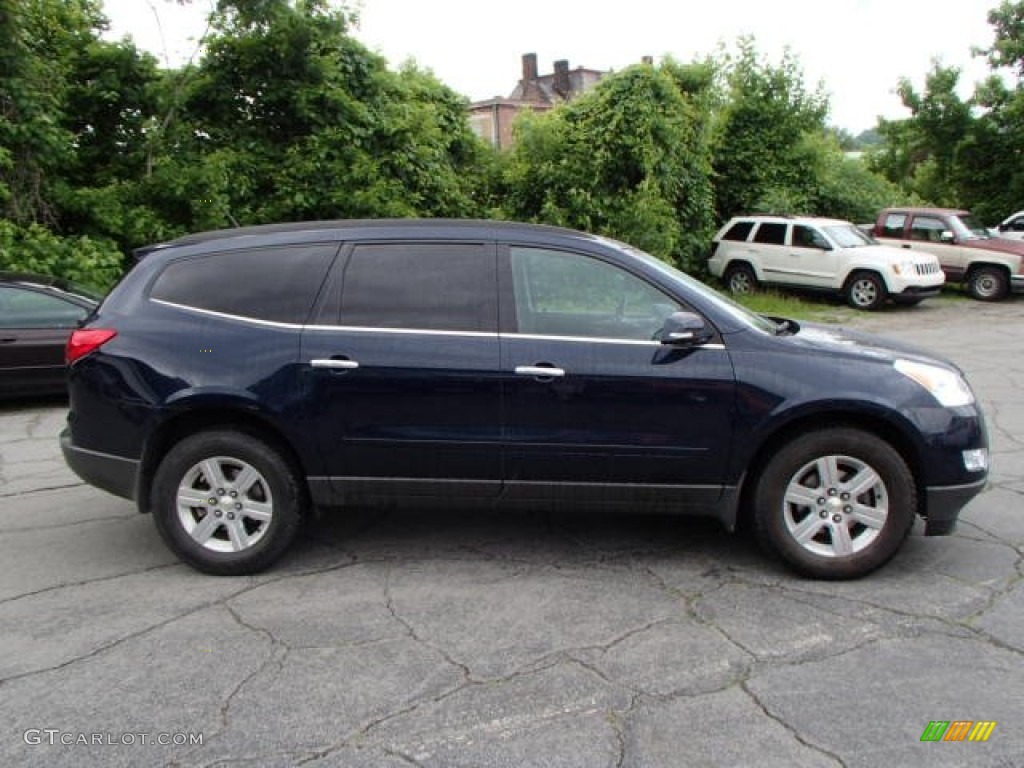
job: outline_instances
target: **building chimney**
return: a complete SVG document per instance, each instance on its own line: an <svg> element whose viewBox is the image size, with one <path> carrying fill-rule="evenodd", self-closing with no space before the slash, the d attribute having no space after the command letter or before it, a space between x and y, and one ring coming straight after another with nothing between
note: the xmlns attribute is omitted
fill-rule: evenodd
<svg viewBox="0 0 1024 768"><path fill-rule="evenodd" d="M553 87L554 91L562 97L566 99L570 96L571 86L569 76L569 62L565 59L554 61L554 70Z"/></svg>
<svg viewBox="0 0 1024 768"><path fill-rule="evenodd" d="M538 78L537 56L536 53L527 53L522 56L522 78L525 83L535 82Z"/></svg>

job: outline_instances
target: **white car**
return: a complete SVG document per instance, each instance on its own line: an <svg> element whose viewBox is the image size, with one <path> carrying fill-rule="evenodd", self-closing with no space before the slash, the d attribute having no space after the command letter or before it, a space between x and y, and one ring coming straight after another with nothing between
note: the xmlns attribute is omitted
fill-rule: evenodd
<svg viewBox="0 0 1024 768"><path fill-rule="evenodd" d="M1006 239L1017 240L1024 240L1024 211L1018 211L1005 219L997 228L996 236Z"/></svg>
<svg viewBox="0 0 1024 768"><path fill-rule="evenodd" d="M709 268L714 276L722 278L734 294L750 293L762 284L820 290L841 294L854 309L875 310L888 299L905 304L915 304L940 292L946 278L935 256L921 251L881 245L850 222L825 218L752 215L734 217L714 236Z"/></svg>

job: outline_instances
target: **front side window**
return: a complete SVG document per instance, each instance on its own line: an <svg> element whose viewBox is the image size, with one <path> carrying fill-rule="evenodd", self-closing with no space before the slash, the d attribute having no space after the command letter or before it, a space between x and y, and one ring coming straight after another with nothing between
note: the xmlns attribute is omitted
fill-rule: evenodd
<svg viewBox="0 0 1024 768"><path fill-rule="evenodd" d="M635 340L651 340L662 327L668 316L681 308L678 302L645 281L613 265L581 254L537 248L512 246L510 250L518 328L520 333L528 334Z"/></svg>
<svg viewBox="0 0 1024 768"><path fill-rule="evenodd" d="M794 225L792 232L792 244L794 247L815 249L822 250L830 250L831 247L826 239L819 231L811 227L802 225Z"/></svg>
<svg viewBox="0 0 1024 768"><path fill-rule="evenodd" d="M785 243L787 225L785 223L769 222L763 222L759 226L754 236L754 242L765 244L784 245Z"/></svg>
<svg viewBox="0 0 1024 768"><path fill-rule="evenodd" d="M910 239L929 242L941 242L941 235L943 231L948 229L944 221L937 218L925 216L917 216L914 220L910 232Z"/></svg>
<svg viewBox="0 0 1024 768"><path fill-rule="evenodd" d="M268 248L223 252L172 262L156 280L151 291L152 298L180 305L242 317L291 324L305 323L338 246L332 243Z"/></svg>
<svg viewBox="0 0 1024 768"><path fill-rule="evenodd" d="M0 286L0 327L9 328L68 328L73 327L88 314L88 310L70 302L31 290L7 286Z"/></svg>
<svg viewBox="0 0 1024 768"><path fill-rule="evenodd" d="M341 305L341 324L349 326L398 329L476 332L497 332L497 291L495 258L482 244L464 243L381 243L356 246L345 269Z"/></svg>

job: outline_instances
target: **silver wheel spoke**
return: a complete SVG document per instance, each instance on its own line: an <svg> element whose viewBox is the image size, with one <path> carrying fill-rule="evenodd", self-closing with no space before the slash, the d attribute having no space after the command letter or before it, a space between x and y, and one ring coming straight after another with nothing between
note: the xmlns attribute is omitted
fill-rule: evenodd
<svg viewBox="0 0 1024 768"><path fill-rule="evenodd" d="M257 470L251 466L245 466L243 470L239 473L231 484L233 488L241 494L247 494L253 485L258 482L261 478Z"/></svg>
<svg viewBox="0 0 1024 768"><path fill-rule="evenodd" d="M848 528L844 523L832 523L830 526L833 550L837 556L845 556L853 553L853 545Z"/></svg>
<svg viewBox="0 0 1024 768"><path fill-rule="evenodd" d="M196 526L195 528L191 530L190 535L195 541L201 544L205 544L222 524L221 519L215 517L212 513L208 513Z"/></svg>
<svg viewBox="0 0 1024 768"><path fill-rule="evenodd" d="M272 517L272 505L267 503L247 500L243 504L243 508L240 514L245 517L262 522L269 522Z"/></svg>
<svg viewBox="0 0 1024 768"><path fill-rule="evenodd" d="M841 488L850 493L852 498L857 498L880 483L880 478L870 467L866 467L855 475L851 482Z"/></svg>
<svg viewBox="0 0 1024 768"><path fill-rule="evenodd" d="M812 489L797 483L793 483L786 489L785 502L805 507L815 507L819 498L823 495L821 489Z"/></svg>
<svg viewBox="0 0 1024 768"><path fill-rule="evenodd" d="M250 546L249 537L245 530L240 517L226 522L226 528L231 542L232 548L236 551L240 551Z"/></svg>
<svg viewBox="0 0 1024 768"><path fill-rule="evenodd" d="M807 516L804 520L791 529L791 533L796 540L802 544L813 539L827 522L812 514Z"/></svg>
<svg viewBox="0 0 1024 768"><path fill-rule="evenodd" d="M887 518L887 510L883 508L876 508L860 504L856 504L853 509L852 516L855 520L872 529L879 529L883 528Z"/></svg>
<svg viewBox="0 0 1024 768"><path fill-rule="evenodd" d="M839 485L840 476L837 463L836 456L827 456L820 459L816 462L816 467L823 487L835 487Z"/></svg>
<svg viewBox="0 0 1024 768"><path fill-rule="evenodd" d="M222 489L228 484L221 467L217 461L210 459L201 462L200 467L205 478L214 493L218 488Z"/></svg>
<svg viewBox="0 0 1024 768"><path fill-rule="evenodd" d="M210 496L209 492L183 487L178 490L177 498L179 505L183 505L189 507L198 507L207 508Z"/></svg>

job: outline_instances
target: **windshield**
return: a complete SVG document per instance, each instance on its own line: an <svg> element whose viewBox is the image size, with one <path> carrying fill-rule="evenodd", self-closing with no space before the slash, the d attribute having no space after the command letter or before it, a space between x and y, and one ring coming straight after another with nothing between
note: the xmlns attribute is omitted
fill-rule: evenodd
<svg viewBox="0 0 1024 768"><path fill-rule="evenodd" d="M852 225L835 225L823 227L825 231L834 242L841 248L853 248L871 245L877 243L872 238L860 229Z"/></svg>
<svg viewBox="0 0 1024 768"><path fill-rule="evenodd" d="M957 236L964 239L988 239L991 237L986 228L971 214L965 214L951 217Z"/></svg>
<svg viewBox="0 0 1024 768"><path fill-rule="evenodd" d="M661 260L630 245L607 238L601 238L607 243L645 262L672 279L684 283L693 290L699 293L702 297L745 325L775 335L779 329L779 324L753 312L729 299L692 277Z"/></svg>

